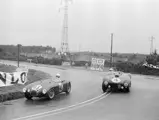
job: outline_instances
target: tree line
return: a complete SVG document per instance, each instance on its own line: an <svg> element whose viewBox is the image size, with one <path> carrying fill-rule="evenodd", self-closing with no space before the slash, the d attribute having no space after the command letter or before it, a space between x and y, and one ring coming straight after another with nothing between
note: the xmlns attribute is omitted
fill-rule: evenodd
<svg viewBox="0 0 159 120"><path fill-rule="evenodd" d="M159 64L159 56L156 49L155 49L153 53L152 53L146 57L146 61L148 64L157 65Z"/></svg>
<svg viewBox="0 0 159 120"><path fill-rule="evenodd" d="M53 53L57 52L56 51L56 48L55 47L47 46L22 46L21 44L20 48L20 52L23 53L38 53L36 54L44 52L49 51ZM0 45L0 52L10 53L11 54L16 55L18 51L18 49L16 45Z"/></svg>

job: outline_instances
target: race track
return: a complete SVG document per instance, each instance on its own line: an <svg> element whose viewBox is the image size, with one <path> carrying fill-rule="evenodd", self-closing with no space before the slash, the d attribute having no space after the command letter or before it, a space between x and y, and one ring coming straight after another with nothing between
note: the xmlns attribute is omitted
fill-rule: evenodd
<svg viewBox="0 0 159 120"><path fill-rule="evenodd" d="M72 81L72 91L69 95L61 94L57 96L51 101L44 99L37 99L37 98L32 101L27 101L25 98L17 100L6 102L0 105L0 120L68 120L126 120L159 120L159 80L146 77L145 76L135 75L132 76L132 87L130 93L113 93L103 94L101 87L102 82L101 77L105 74L102 72L98 72L82 70L71 69L65 70L47 67L32 66L28 64L28 67L31 68L41 70L49 73L54 75L58 72L61 73L61 77Z"/></svg>

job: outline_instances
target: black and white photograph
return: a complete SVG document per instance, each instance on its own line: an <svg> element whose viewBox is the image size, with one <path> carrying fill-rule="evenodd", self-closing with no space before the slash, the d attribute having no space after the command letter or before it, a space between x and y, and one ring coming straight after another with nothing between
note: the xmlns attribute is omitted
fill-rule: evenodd
<svg viewBox="0 0 159 120"><path fill-rule="evenodd" d="M159 0L0 0L0 120L159 120L159 30Z"/></svg>

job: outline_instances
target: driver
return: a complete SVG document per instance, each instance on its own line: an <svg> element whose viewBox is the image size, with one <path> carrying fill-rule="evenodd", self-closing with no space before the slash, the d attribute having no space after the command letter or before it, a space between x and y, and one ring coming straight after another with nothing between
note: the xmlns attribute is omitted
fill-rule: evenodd
<svg viewBox="0 0 159 120"><path fill-rule="evenodd" d="M119 77L119 73L116 72L115 75L116 78Z"/></svg>
<svg viewBox="0 0 159 120"><path fill-rule="evenodd" d="M109 71L114 71L113 68L110 68Z"/></svg>
<svg viewBox="0 0 159 120"><path fill-rule="evenodd" d="M112 68L110 68L109 71L110 74L114 74L114 69Z"/></svg>
<svg viewBox="0 0 159 120"><path fill-rule="evenodd" d="M120 71L115 70L112 68L110 68L109 71L110 72L114 74L115 76L116 72L118 74L122 74L122 72Z"/></svg>
<svg viewBox="0 0 159 120"><path fill-rule="evenodd" d="M57 72L55 81L58 82L59 86L59 87L62 91L63 88L62 83L60 76L59 72L58 74Z"/></svg>
<svg viewBox="0 0 159 120"><path fill-rule="evenodd" d="M56 75L56 77L55 81L57 82L61 82L60 75L58 72Z"/></svg>

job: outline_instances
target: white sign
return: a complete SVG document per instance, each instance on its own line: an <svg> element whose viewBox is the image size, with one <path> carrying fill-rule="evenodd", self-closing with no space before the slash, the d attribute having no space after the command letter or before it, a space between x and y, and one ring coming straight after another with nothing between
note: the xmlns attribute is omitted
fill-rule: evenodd
<svg viewBox="0 0 159 120"><path fill-rule="evenodd" d="M4 72L0 72L0 87L3 86L9 86L15 84L25 84L27 81L27 77L28 71L23 71L19 72L9 73Z"/></svg>
<svg viewBox="0 0 159 120"><path fill-rule="evenodd" d="M103 71L104 69L104 67L105 59L93 58L92 57L91 66L91 70Z"/></svg>

